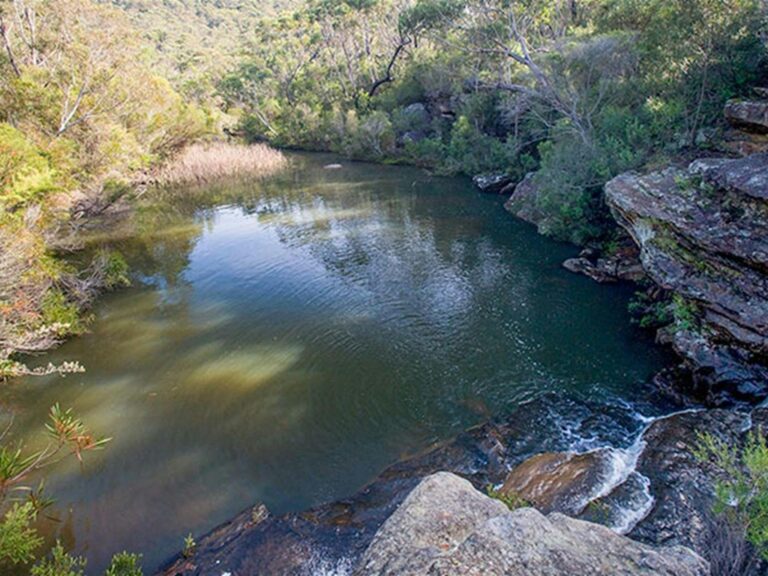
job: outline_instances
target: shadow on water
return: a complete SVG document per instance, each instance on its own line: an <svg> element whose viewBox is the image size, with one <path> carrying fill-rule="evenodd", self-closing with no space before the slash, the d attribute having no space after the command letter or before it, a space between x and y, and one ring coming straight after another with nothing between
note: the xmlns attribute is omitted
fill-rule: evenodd
<svg viewBox="0 0 768 576"><path fill-rule="evenodd" d="M668 359L630 324L626 311L629 288L599 286L562 270L560 264L575 249L546 240L502 211L500 198L478 195L464 179L432 178L417 169L348 164L339 171L324 171L325 156L295 155L291 171L269 181L163 192L108 233L94 233L90 242L118 246L133 267L134 287L102 298L90 332L39 361L78 360L88 368L86 374L18 382L2 392L4 404L18 412L16 433L34 438L51 403L73 406L92 428L114 437L112 444L81 467L72 461L57 467L49 483L61 521L50 525L75 551L88 554L94 574L116 550L142 551L149 568L180 548L185 534L203 532L256 500L264 501L273 512L296 510L351 493L404 453L413 453L489 417L506 414L524 402L549 394L600 401L642 402L642 384Z"/></svg>

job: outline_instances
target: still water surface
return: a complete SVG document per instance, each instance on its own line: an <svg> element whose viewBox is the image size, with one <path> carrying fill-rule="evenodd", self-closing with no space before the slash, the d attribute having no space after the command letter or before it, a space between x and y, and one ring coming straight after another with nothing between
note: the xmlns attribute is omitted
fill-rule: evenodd
<svg viewBox="0 0 768 576"><path fill-rule="evenodd" d="M626 311L629 289L597 284L562 270L561 263L575 249L543 238L504 212L499 198L478 194L466 180L433 178L416 169L348 163L338 172L323 169L327 156L294 155L290 172L266 182L184 191L147 203L131 221L119 225L102 239L119 247L131 263L134 286L99 300L89 334L73 340L39 362L77 360L87 368L86 374L21 381L2 391L3 404L16 410L16 432L34 437L54 401L74 408L92 428L115 438L104 452L89 455L83 468L71 461L56 467L47 489L57 498L55 532L65 543L87 556L94 574L116 550L143 551L147 569L179 550L186 533L202 533L255 501L264 501L274 513L300 509L352 493L394 460L548 392L581 398L629 401L640 400L643 382L667 360L630 322Z"/></svg>

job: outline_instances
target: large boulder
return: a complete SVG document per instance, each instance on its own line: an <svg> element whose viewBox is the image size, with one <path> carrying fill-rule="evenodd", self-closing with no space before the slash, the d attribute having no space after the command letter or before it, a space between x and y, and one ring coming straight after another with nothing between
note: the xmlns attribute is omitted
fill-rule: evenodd
<svg viewBox="0 0 768 576"><path fill-rule="evenodd" d="M505 514L509 510L502 502L490 498L477 491L468 481L447 472L441 472L423 479L377 532L370 546L361 559L355 574L369 576L376 574L425 574L437 558L453 550L464 541L480 526L489 520Z"/></svg>
<svg viewBox="0 0 768 576"><path fill-rule="evenodd" d="M734 126L741 130L759 133L768 133L768 101L759 100L755 101L743 100L730 100L725 107L725 118Z"/></svg>
<svg viewBox="0 0 768 576"><path fill-rule="evenodd" d="M539 187L536 180L536 173L532 172L527 174L523 180L514 188L514 191L509 199L505 204L505 209L521 219L538 226L545 220L546 214L539 208Z"/></svg>
<svg viewBox="0 0 768 576"><path fill-rule="evenodd" d="M444 576L460 574L464 576L571 576L575 574L589 574L595 576L704 576L709 574L708 563L688 549L681 547L655 548L635 542L602 526L578 520L556 513L546 516L530 507L511 511L501 504L476 491L469 482L449 473L440 473L424 479L384 524L363 556L354 572L355 576Z"/></svg>

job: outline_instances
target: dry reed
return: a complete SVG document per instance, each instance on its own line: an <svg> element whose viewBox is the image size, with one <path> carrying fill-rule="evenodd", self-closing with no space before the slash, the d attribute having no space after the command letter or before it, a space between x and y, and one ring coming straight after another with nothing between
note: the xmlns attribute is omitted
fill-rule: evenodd
<svg viewBox="0 0 768 576"><path fill-rule="evenodd" d="M217 143L191 145L184 150L174 159L161 168L154 177L158 185L169 186L188 184L201 184L228 178L263 177L271 175L283 169L287 164L287 159L282 153L264 144L245 145L216 142Z"/></svg>

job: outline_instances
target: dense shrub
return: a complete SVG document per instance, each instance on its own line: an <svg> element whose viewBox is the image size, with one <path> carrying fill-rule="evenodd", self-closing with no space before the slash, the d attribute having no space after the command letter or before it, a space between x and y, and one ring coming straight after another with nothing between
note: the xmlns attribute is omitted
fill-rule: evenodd
<svg viewBox="0 0 768 576"><path fill-rule="evenodd" d="M13 211L32 202L41 200L45 195L57 189L57 183L56 172L51 165L49 160L37 146L27 140L23 134L18 130L6 123L0 123L0 210Z"/></svg>
<svg viewBox="0 0 768 576"><path fill-rule="evenodd" d="M730 574L750 574L758 565L755 555L768 561L768 442L760 429L750 432L743 446L732 446L710 434L701 435L695 454L700 461L712 463L721 474L721 479L716 482L714 512L720 516L728 533L719 536L728 538L730 545L719 547L712 551L730 554L726 557L718 556L712 558L715 576ZM738 542L745 540L754 548L750 551L738 546Z"/></svg>

